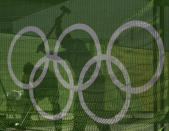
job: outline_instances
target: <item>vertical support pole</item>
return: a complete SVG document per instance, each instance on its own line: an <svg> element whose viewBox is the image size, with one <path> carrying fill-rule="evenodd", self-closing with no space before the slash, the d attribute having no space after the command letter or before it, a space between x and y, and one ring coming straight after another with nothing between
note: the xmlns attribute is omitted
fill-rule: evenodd
<svg viewBox="0 0 169 131"><path fill-rule="evenodd" d="M153 26L157 31L157 11L156 0L154 0L153 3ZM153 90L154 104L154 115L158 114L157 113L157 83L155 83L154 86ZM155 73L157 66L157 48L158 47L154 46L153 47L153 70ZM156 121L155 120L154 127L154 131L158 131L158 125ZM154 41L154 45L155 45L156 43L155 39Z"/></svg>
<svg viewBox="0 0 169 131"><path fill-rule="evenodd" d="M165 86L164 88L165 84L164 77L165 79L164 74L165 76L164 72L164 68L163 70L160 77L160 111L164 111L164 96ZM163 43L165 43L164 40L165 42L164 33L164 7L162 6L160 6L160 35L163 41ZM162 131L164 131L164 127L163 129L164 125L164 122L161 123L161 128L163 128ZM165 67L165 64L164 65Z"/></svg>

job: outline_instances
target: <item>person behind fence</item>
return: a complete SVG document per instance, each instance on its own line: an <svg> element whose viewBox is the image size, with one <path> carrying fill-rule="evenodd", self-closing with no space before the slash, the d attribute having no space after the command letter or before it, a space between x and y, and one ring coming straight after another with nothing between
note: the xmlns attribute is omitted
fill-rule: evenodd
<svg viewBox="0 0 169 131"><path fill-rule="evenodd" d="M73 75L74 81L77 84L78 79L83 66L87 63L86 62L93 57L91 52L88 49L86 44L89 41L85 41L81 39L75 38L72 37L71 34L67 34L61 43L61 47L65 50L64 51L60 51L58 52L58 56L65 60L68 65L70 65L69 69L70 68ZM84 97L85 100L88 104L90 109L98 114L102 114L102 113L104 109L104 94L105 80L103 74L99 75L94 83L91 87L90 86L88 91L82 91L85 92ZM105 131L103 130L109 131L111 126L107 125L103 125L99 123L92 121L82 108L79 99L77 92L74 94L73 107L73 112L74 120L73 131L84 131L86 127L89 123L88 121L90 120L96 124L100 131ZM47 37L51 36L49 34L55 33L56 38L57 40L62 32L63 32L62 27L63 16L67 13L70 13L70 10L66 7L61 7L61 9L62 13L55 19L55 23L53 27L51 29L47 36ZM37 47L37 52L45 53L44 44L42 43ZM88 75L86 75L85 79L89 80L91 75L93 72L93 70L90 70Z"/></svg>
<svg viewBox="0 0 169 131"><path fill-rule="evenodd" d="M52 106L52 109L49 109L51 113L52 114L56 114L60 113L60 106L58 102L59 100L59 92L57 82L57 80L54 73L48 69L47 73L45 77L41 83L40 84L40 85L33 89L34 91L34 95L37 102L38 104L38 101L41 101L47 98L49 100L49 104L53 105ZM24 90L24 94L22 98L22 99L25 103L23 107L23 111L22 118L24 120L23 125L28 126L30 118L31 114L31 110L34 109L34 108L30 100L29 92L28 90ZM33 69L33 64L29 63L28 63L24 65L23 73L22 82L27 83L29 82L30 75ZM56 121L52 121L54 122L55 130L57 131L61 131L62 129L62 120L58 120ZM42 73L42 69L40 67L36 73L34 79L34 81L39 78L40 74ZM47 106L49 105L47 103L43 103ZM37 113L39 116L38 112ZM26 122L27 120L28 122Z"/></svg>

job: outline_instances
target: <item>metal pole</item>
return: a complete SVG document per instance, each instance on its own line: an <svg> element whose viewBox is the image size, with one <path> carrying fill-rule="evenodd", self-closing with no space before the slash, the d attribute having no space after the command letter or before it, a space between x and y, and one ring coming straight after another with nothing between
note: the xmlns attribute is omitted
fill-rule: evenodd
<svg viewBox="0 0 169 131"><path fill-rule="evenodd" d="M160 103L160 110L163 111L164 111L164 93L165 89L164 85L165 87L164 78L164 68L160 77L160 90L161 88L160 95L160 100L161 98ZM165 43L164 40L165 42L164 33L164 6L160 6L160 34L163 41L163 43ZM164 128L163 127L164 127L164 122L162 122L161 125L161 127L164 129L161 130L163 131L166 129ZM165 67L165 64L164 65Z"/></svg>
<svg viewBox="0 0 169 131"><path fill-rule="evenodd" d="M153 3L153 26L157 31L157 13L156 0L154 0ZM154 86L153 94L154 98L154 117L157 113L157 83L155 83ZM153 47L153 70L155 73L157 66L157 49L156 48L158 47L154 46ZM154 124L154 131L158 131L158 125L156 121ZM156 43L155 39L154 42L155 43Z"/></svg>

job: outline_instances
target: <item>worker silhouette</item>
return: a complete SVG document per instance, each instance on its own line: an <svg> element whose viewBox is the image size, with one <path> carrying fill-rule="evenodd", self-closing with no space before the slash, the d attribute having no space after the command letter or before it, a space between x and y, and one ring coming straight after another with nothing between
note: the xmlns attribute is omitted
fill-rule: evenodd
<svg viewBox="0 0 169 131"><path fill-rule="evenodd" d="M85 41L84 40L72 38L71 34L67 34L61 43L61 47L65 49L65 51L59 52L58 51L58 56L59 56L67 62L70 67L71 71L72 72L75 84L77 84L80 74L81 71L85 64L93 57L91 53L88 49ZM104 94L105 80L103 75L99 75L94 83L89 88L84 91L83 92L84 97L85 101L89 107L92 111L99 115L99 114L103 112L104 108ZM81 105L79 99L77 92L74 95L74 103L73 108L74 122L73 131L84 131L85 129L87 124L89 124L89 120L96 124L100 131L106 131L110 130L110 126L109 125L105 125L95 122L86 114ZM56 39L58 39L63 30L62 29L62 25L61 27L63 17L66 13L70 13L70 10L65 7L62 7L61 10L63 11L60 16L57 17L55 21L55 25L53 26L52 31L55 31ZM89 80L93 72L92 68L91 71L90 69L85 77L84 81L85 83L85 80ZM38 52L42 52L44 53L45 51L43 43L38 46L37 51ZM50 31L47 36L49 37L49 36L52 32Z"/></svg>
<svg viewBox="0 0 169 131"><path fill-rule="evenodd" d="M33 89L35 98L38 104L38 101L45 100L43 99L48 98L49 101L52 107L51 112L51 114L56 114L60 113L60 106L58 102L59 100L59 92L57 82L58 84L57 79L54 73L48 69L47 73L45 77L41 83L40 84L40 85ZM29 122L31 114L28 112L31 112L34 107L32 107L32 104L30 100L29 92L28 90L24 90L24 94L22 98L23 101L24 99L24 106L23 111L24 109L22 116L22 120L24 120L24 123L23 121L19 124L22 124L24 128L24 126L28 126L29 125L28 121ZM33 69L33 64L29 63L28 63L24 65L23 73L24 72L22 79L22 82L26 83L30 83L29 82L30 75ZM62 120L56 120L58 121L54 121L55 129L57 131L61 131L62 129ZM43 69L39 68L35 75L34 80L34 81L37 80L42 72L42 70Z"/></svg>

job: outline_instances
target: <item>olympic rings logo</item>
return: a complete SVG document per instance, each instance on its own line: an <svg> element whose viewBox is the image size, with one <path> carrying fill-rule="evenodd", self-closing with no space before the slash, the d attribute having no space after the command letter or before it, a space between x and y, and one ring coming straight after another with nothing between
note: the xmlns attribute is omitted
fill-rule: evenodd
<svg viewBox="0 0 169 131"><path fill-rule="evenodd" d="M87 114L95 121L99 123L106 124L112 124L116 123L122 119L125 115L129 107L131 94L138 94L146 91L153 86L158 79L162 71L164 62L164 50L163 43L159 34L151 25L143 21L131 21L119 27L111 37L108 45L106 54L102 54L99 40L95 32L88 25L82 24L75 24L65 29L58 39L54 51L54 55L49 54L49 50L48 41L44 33L38 28L34 26L29 26L25 27L20 31L17 34L12 41L9 49L8 58L8 69L11 77L15 84L21 88L30 90L29 91L30 98L34 106L39 113L44 117L51 120L58 120L62 118L66 115L70 108L72 103L74 92L77 91L82 107ZM126 69L123 65L118 59L111 55L111 51L114 43L118 36L125 30L132 27L140 27L148 31L154 38L156 40L159 52L159 60L156 71L152 78L148 82L142 86L138 87L131 87L130 77ZM87 106L84 100L82 91L89 87L94 82L98 75L100 69L101 63L104 59L106 62L108 71L112 81L117 87L126 92L126 99L124 104L121 110L118 114L111 118L102 118L95 115ZM96 48L97 52L97 56L95 56L88 61L83 68L81 72L79 77L78 84L74 85L73 77L70 69L64 60L58 56L58 51L60 44L65 36L70 32L75 30L81 30L85 31L90 34L90 35L94 41ZM34 32L38 34L44 42L46 55L37 62L32 71L30 77L28 84L23 83L17 79L13 71L11 63L11 58L13 49L16 42L22 35L27 32ZM67 103L63 110L59 114L51 115L43 111L38 105L34 97L33 88L37 87L41 83L45 76L47 72L50 59L53 63L54 69L57 78L64 87L70 90L69 98ZM122 84L117 78L114 73L111 66L111 62L115 64L121 71L124 77L126 84ZM92 76L87 82L83 83L84 76L89 68L94 62L97 65ZM58 69L58 63L63 66L69 78L69 83L64 80ZM39 78L34 82L33 79L35 74L38 69L45 62L43 70Z"/></svg>

